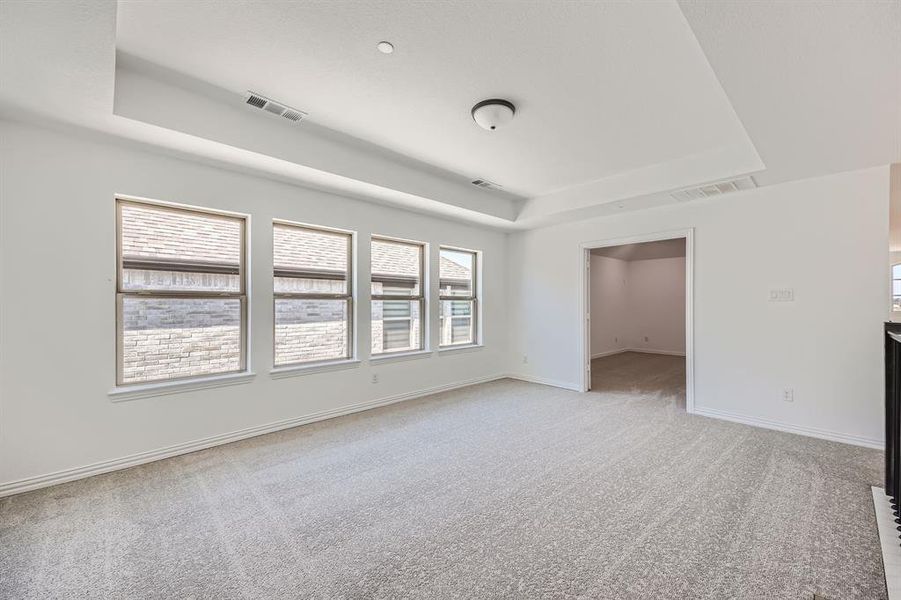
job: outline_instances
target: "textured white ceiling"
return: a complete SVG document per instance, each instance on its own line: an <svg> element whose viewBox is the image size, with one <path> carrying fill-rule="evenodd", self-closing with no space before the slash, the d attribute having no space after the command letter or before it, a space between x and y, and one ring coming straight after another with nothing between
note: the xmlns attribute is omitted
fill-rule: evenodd
<svg viewBox="0 0 901 600"><path fill-rule="evenodd" d="M311 2L119 2L115 0L16 2L0 1L0 117L102 135L175 155L381 203L505 229L531 227L672 204L669 191L753 173L761 185L901 161L901 2L895 0L776 2L667 1L653 2ZM240 94L250 87L312 112L309 124L285 128L241 105ZM468 110L476 100L503 95L518 103L520 114L510 127L493 136L472 124ZM117 78L117 45L120 60L126 51L159 67ZM500 194L474 188L467 180L477 176L497 181L516 194ZM398 50L389 57L376 52L375 43L384 37L396 42ZM178 73L176 80L156 77L154 73ZM116 112L126 99L131 113Z"/></svg>
<svg viewBox="0 0 901 600"><path fill-rule="evenodd" d="M115 0L76 2L70 0L16 1L4 0L0 2L0 119L23 121L80 135L96 136L229 169L255 173L268 178L453 219L495 227L510 228L517 212L515 199L482 191L467 182L412 160L402 160L377 148L345 144L341 140L308 133L311 128L296 128L297 135L287 143L319 158L314 165L272 152L273 141L284 142L268 127L281 118L256 114L240 102L226 103L190 91L191 85L179 88L159 81L141 101L172 117L164 123L118 115L113 108L121 92L141 93L117 78L116 26L118 5ZM198 123L202 129L215 126L220 133L238 130L243 137L252 139L254 144L225 141L186 130L177 123Z"/></svg>
<svg viewBox="0 0 901 600"><path fill-rule="evenodd" d="M311 121L467 177L485 177L523 196L536 196L637 169L749 141L675 2L413 2L398 0L367 2L193 2L120 2L118 16L118 49L226 89L241 92L252 89L309 112ZM479 129L468 114L473 103L488 97L504 97L517 104L517 116L509 126L493 134ZM390 57L377 52L376 43L385 38L397 47Z"/></svg>
<svg viewBox="0 0 901 600"><path fill-rule="evenodd" d="M680 0L680 6L767 168L754 178L763 185L901 161L901 0L757 0L744 2L713 0Z"/></svg>

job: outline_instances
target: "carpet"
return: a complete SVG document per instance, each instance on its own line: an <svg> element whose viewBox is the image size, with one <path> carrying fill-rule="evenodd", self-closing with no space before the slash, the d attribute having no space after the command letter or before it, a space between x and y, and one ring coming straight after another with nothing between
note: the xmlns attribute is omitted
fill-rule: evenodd
<svg viewBox="0 0 901 600"><path fill-rule="evenodd" d="M885 589L870 488L881 480L881 452L690 415L679 407L679 389L621 385L587 394L503 379L285 431L0 500L0 598L36 598L568 598L633 599L811 598L814 593L840 600L885 598Z"/></svg>

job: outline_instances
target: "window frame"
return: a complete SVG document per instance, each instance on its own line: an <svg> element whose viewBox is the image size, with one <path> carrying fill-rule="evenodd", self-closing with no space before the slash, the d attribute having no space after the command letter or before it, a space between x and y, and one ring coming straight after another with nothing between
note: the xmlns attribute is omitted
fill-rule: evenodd
<svg viewBox="0 0 901 600"><path fill-rule="evenodd" d="M355 329L354 274L353 265L354 259L355 237L356 233L352 231L309 224L280 219L273 219L272 224L273 235L272 239L273 251L272 270L273 280L272 351L272 361L273 369L279 370L321 366L325 364L340 362L351 361L355 360ZM274 251L275 241L274 232L277 225L315 232L342 235L347 237L347 243L346 286L344 294L313 293L295 292L275 292L276 271ZM321 359L288 363L276 363L276 302L280 299L332 300L346 300L347 330L347 338L345 357ZM297 275L286 275L292 277L297 277ZM303 271L294 271L295 274Z"/></svg>
<svg viewBox="0 0 901 600"><path fill-rule="evenodd" d="M423 242L380 235L370 234L370 271L369 282L370 304L379 301L406 301L410 302L419 301L419 338L417 347L406 350L372 352L372 331L370 327L370 342L369 347L370 355L375 358L380 358L427 351L426 324L428 320L426 297L426 289L427 281L425 276L426 272L427 243ZM372 270L372 245L374 241L405 246L416 246L419 251L418 295L378 294L372 294L372 284L374 280ZM384 349L384 327L383 325L382 338L382 345ZM412 327L412 311L410 319Z"/></svg>
<svg viewBox="0 0 901 600"><path fill-rule="evenodd" d="M116 372L115 377L116 387L125 389L138 386L175 384L224 376L249 373L248 342L248 313L249 297L247 283L247 236L249 216L245 214L154 200L117 195L115 199L116 239L116 284L115 288L116 316ZM240 223L238 275L239 288L237 292L176 290L162 292L153 290L127 290L123 289L125 262L123 254L122 208L125 204L182 214L186 213L227 220L236 220ZM177 377L124 382L124 332L123 309L125 299L130 297L145 299L218 299L229 298L238 300L240 305L239 349L240 353L238 369ZM201 273L223 273L220 266L218 271L205 271L187 268L204 264L173 261L168 264L172 271L183 271Z"/></svg>
<svg viewBox="0 0 901 600"><path fill-rule="evenodd" d="M895 263L891 265L891 310L893 313L897 313L901 312L901 310L895 309L895 299L901 297L901 295L895 295L895 281L901 281L901 278L895 278L895 271L896 267L901 267L901 263Z"/></svg>
<svg viewBox="0 0 901 600"><path fill-rule="evenodd" d="M439 246L438 285L439 292L438 299L439 304L438 309L440 315L442 302L450 300L460 300L472 302L471 319L472 338L470 342L445 344L441 344L441 328L439 316L439 350L445 350L477 346L481 343L480 328L480 322L481 304L479 300L479 294L480 290L478 284L481 273L480 251L444 245ZM442 250L472 254L473 266L471 276L471 290L469 296L451 295L442 294L441 279L441 254ZM451 320L451 329L454 327ZM452 321L453 316L449 317Z"/></svg>

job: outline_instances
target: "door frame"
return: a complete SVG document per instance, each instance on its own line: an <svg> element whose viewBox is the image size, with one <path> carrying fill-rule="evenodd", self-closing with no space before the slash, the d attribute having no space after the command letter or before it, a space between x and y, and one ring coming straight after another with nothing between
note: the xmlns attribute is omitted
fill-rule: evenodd
<svg viewBox="0 0 901 600"><path fill-rule="evenodd" d="M672 230L585 242L580 245L579 261L581 291L580 296L579 327L581 339L580 363L582 372L582 392L588 391L590 386L590 368L591 364L590 343L590 253L592 249L630 244L677 239L685 239L686 250L685 281L686 388L686 412L693 413L695 406L694 381L694 336L693 323L694 301L693 285L694 277L694 227L684 229Z"/></svg>

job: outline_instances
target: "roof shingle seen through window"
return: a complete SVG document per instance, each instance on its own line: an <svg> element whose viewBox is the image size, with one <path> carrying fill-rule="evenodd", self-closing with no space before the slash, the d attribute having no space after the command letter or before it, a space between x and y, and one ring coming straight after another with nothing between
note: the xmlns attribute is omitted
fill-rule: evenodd
<svg viewBox="0 0 901 600"><path fill-rule="evenodd" d="M384 276L400 276L410 278L415 278L419 277L420 246L413 244L399 243L387 241L373 240L371 254L371 268L373 277ZM443 256L440 256L440 277L454 279L471 279L471 270Z"/></svg>
<svg viewBox="0 0 901 600"><path fill-rule="evenodd" d="M470 265L474 264L475 258L473 253L469 252L445 249L441 249L439 279L466 280L471 279L472 275L472 271L471 267L466 267L444 255L447 254L459 255L462 257L468 255L471 260Z"/></svg>
<svg viewBox="0 0 901 600"><path fill-rule="evenodd" d="M374 239L371 244L371 270L373 278L380 276L402 277L417 280L420 276L421 245L385 241Z"/></svg>
<svg viewBox="0 0 901 600"><path fill-rule="evenodd" d="M333 233L285 225L276 224L273 231L274 255L273 262L276 269L330 271L347 272L348 234Z"/></svg>
<svg viewBox="0 0 901 600"><path fill-rule="evenodd" d="M162 259L193 260L226 265L238 265L240 261L242 219L235 217L224 217L125 203L121 204L121 232L122 254L124 259Z"/></svg>
<svg viewBox="0 0 901 600"><path fill-rule="evenodd" d="M162 259L195 260L219 264L238 265L240 256L241 219L123 203L121 208L122 222L122 252L125 259ZM348 246L346 234L328 232L277 224L273 227L273 262L276 269L290 269L346 272ZM401 277L414 279L420 276L420 246L373 239L371 253L373 277L386 276ZM471 278L471 270L441 255L440 260L440 278L465 280Z"/></svg>

